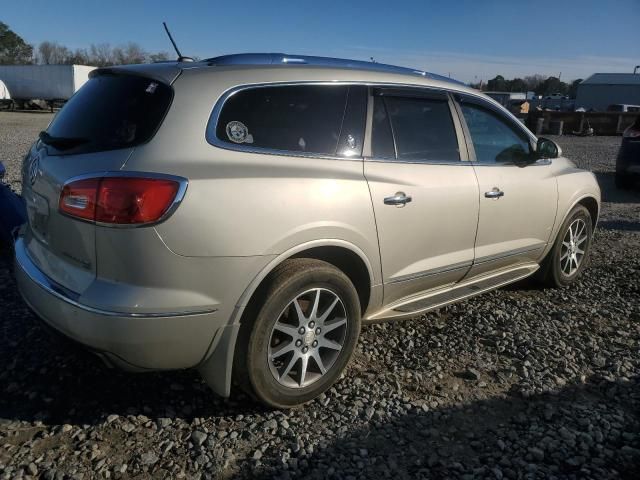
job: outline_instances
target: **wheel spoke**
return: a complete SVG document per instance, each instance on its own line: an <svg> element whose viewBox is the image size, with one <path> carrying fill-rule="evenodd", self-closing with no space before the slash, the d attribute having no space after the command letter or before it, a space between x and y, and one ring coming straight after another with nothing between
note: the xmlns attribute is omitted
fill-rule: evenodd
<svg viewBox="0 0 640 480"><path fill-rule="evenodd" d="M320 371L323 376L326 372L326 369L319 353L316 349L314 352L313 350L312 356Z"/></svg>
<svg viewBox="0 0 640 480"><path fill-rule="evenodd" d="M324 325L323 332L325 335L330 332L346 324L347 322L346 318L339 318L334 320L330 323L325 323Z"/></svg>
<svg viewBox="0 0 640 480"><path fill-rule="evenodd" d="M271 358L274 359L294 350L295 348L295 343L292 339L289 343L278 346L281 347L271 353Z"/></svg>
<svg viewBox="0 0 640 480"><path fill-rule="evenodd" d="M301 357L301 363L299 379L299 385L301 388L304 384L308 367L308 360L309 356L308 355L304 355L302 356Z"/></svg>
<svg viewBox="0 0 640 480"><path fill-rule="evenodd" d="M296 327L279 322L275 324L274 329L275 330L285 334L293 338L294 338L298 335L298 331Z"/></svg>
<svg viewBox="0 0 640 480"><path fill-rule="evenodd" d="M562 244L562 245L568 249L570 248L570 242L563 241Z"/></svg>
<svg viewBox="0 0 640 480"><path fill-rule="evenodd" d="M576 233L575 237L578 238L583 232L586 226L584 222L580 221L576 227ZM579 225L580 229L578 231L578 227Z"/></svg>
<svg viewBox="0 0 640 480"><path fill-rule="evenodd" d="M579 238L576 242L576 246L580 245L586 241L588 237L586 234L583 237Z"/></svg>
<svg viewBox="0 0 640 480"><path fill-rule="evenodd" d="M310 314L309 319L313 319L317 318L318 309L319 305L321 290L317 288L311 313Z"/></svg>
<svg viewBox="0 0 640 480"><path fill-rule="evenodd" d="M280 375L280 378L286 377L288 375L292 368L297 362L300 358L299 354L295 353L294 354L290 360L289 364L287 366Z"/></svg>
<svg viewBox="0 0 640 480"><path fill-rule="evenodd" d="M578 248L576 248L576 253L579 254L584 255L584 250L582 250Z"/></svg>
<svg viewBox="0 0 640 480"><path fill-rule="evenodd" d="M307 318L305 316L300 306L297 298L295 299L294 299L292 303L293 303L298 317L298 326L300 326L306 323Z"/></svg>
<svg viewBox="0 0 640 480"><path fill-rule="evenodd" d="M336 296L331 304L325 311L322 315L322 316L317 319L320 324L324 323L339 301L339 298Z"/></svg>
<svg viewBox="0 0 640 480"><path fill-rule="evenodd" d="M338 343L325 337L321 337L318 341L319 341L319 347L322 347L331 349L339 351L342 349L342 346Z"/></svg>
<svg viewBox="0 0 640 480"><path fill-rule="evenodd" d="M561 262L563 260L569 255L569 251L567 250L560 258Z"/></svg>

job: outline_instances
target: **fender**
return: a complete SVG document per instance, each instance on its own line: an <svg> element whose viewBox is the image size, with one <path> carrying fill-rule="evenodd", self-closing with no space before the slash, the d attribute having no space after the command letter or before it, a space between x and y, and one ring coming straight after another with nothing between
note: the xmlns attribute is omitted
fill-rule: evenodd
<svg viewBox="0 0 640 480"><path fill-rule="evenodd" d="M345 248L357 254L363 261L368 271L371 287L371 297L370 302L382 302L381 289L372 288L380 283L376 277L370 261L361 249L352 243L339 239L321 239L303 243L291 248L279 255L270 262L256 275L239 299L227 325L219 330L215 335L208 350L199 366L197 367L206 382L214 392L223 397L229 397L231 389L233 361L236 342L242 316L249 301L263 280L281 263L292 256L303 251L316 247L335 246ZM374 293L378 291L378 297L374 298Z"/></svg>
<svg viewBox="0 0 640 480"><path fill-rule="evenodd" d="M595 221L597 225L601 207L601 193L594 175L589 172L578 170L574 173L570 174L571 178L576 174L581 176L588 175L592 178L589 184L582 184L580 188L575 191L569 196L563 198L562 192L568 190L562 186L562 181L568 177L558 176L558 208L556 218L551 236L548 244L543 253L542 258L544 258L553 247L560 228L573 208L584 199L589 198L596 200L598 211Z"/></svg>

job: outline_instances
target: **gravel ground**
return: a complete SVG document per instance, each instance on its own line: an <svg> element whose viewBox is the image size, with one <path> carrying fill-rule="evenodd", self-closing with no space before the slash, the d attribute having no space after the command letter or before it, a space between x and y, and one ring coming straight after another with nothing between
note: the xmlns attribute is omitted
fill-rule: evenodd
<svg viewBox="0 0 640 480"><path fill-rule="evenodd" d="M613 187L613 165L620 138L556 138L573 161L596 172L604 192L603 216L594 241L591 266L577 284L568 289L542 290L527 282L508 287L412 320L364 327L355 358L343 378L326 395L300 410L268 412L238 393L226 401L213 395L193 371L135 375L106 369L94 356L45 330L20 300L10 273L8 256L0 256L0 478L136 478L397 478L514 478L639 478L640 466L640 193L620 192ZM30 142L51 117L45 114L0 113L0 146L11 177L19 188L18 165Z"/></svg>

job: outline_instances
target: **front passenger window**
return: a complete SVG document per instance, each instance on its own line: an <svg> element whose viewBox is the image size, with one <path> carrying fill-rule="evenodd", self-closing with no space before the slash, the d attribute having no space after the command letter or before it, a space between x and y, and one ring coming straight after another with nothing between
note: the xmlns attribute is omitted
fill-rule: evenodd
<svg viewBox="0 0 640 480"><path fill-rule="evenodd" d="M471 104L462 104L461 107L468 129L470 133L476 156L476 161L483 163L515 163L526 161L530 154L530 147L528 139L522 134L518 133L496 114L487 109Z"/></svg>

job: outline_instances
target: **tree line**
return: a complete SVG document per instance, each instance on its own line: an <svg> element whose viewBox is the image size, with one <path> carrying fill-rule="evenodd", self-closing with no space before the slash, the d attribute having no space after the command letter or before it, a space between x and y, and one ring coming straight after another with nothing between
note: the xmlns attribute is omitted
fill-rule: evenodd
<svg viewBox="0 0 640 480"><path fill-rule="evenodd" d="M548 95L558 93L575 98L577 91L577 87L583 79L576 79L569 83L565 83L557 77L551 76L547 77L542 75L537 74L520 78L515 78L511 80L505 79L502 75L498 75L492 79L485 82L480 82L475 84L471 84L472 87L484 91L517 92L533 92L537 95Z"/></svg>
<svg viewBox="0 0 640 480"><path fill-rule="evenodd" d="M4 23L0 21L0 64L10 65L19 64L72 64L89 65L101 67L105 66L140 63L148 63L170 59L168 52L148 52L135 42L129 42L123 45L113 46L107 43L92 44L87 48L71 49L56 42L44 41L36 46L28 44L24 39L14 32Z"/></svg>

